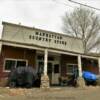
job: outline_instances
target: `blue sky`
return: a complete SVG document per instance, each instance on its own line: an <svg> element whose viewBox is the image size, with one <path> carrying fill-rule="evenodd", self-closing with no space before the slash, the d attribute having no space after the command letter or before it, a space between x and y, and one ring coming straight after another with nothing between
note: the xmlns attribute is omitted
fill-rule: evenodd
<svg viewBox="0 0 100 100"><path fill-rule="evenodd" d="M4 0L0 0L0 28L2 31L2 24L1 26L2 21L12 22L13 23L17 23L21 22L22 25L25 25L39 28L47 30L49 30L57 32L62 32L61 28L62 26L62 16L64 16L65 12L69 12L73 10L73 6L74 7L78 7L80 5L74 4L72 3L67 0ZM100 4L100 0L73 0L81 3L87 4L94 7L100 8L99 6ZM67 6L64 5L58 2L63 2L66 3ZM100 13L100 11L97 11L97 13ZM68 7L71 6L72 6L72 7ZM54 1L58 1L56 2Z"/></svg>

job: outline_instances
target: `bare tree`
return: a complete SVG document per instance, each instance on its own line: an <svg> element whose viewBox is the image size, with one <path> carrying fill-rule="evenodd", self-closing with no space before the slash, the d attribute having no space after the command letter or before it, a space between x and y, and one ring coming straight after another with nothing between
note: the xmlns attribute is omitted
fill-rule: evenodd
<svg viewBox="0 0 100 100"><path fill-rule="evenodd" d="M64 17L63 18L63 31L68 34L75 37L80 37L82 39L84 48L84 52L87 53L94 49L95 48L99 45L100 45L100 35L98 34L100 30L100 21L99 17L93 10L81 7L79 8L75 8L73 12L69 13L66 13Z"/></svg>

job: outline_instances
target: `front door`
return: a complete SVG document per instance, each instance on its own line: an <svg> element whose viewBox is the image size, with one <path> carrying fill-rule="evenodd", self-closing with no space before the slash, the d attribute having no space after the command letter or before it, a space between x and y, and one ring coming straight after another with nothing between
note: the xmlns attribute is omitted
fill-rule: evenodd
<svg viewBox="0 0 100 100"><path fill-rule="evenodd" d="M50 82L51 85L55 85L59 84L59 74L60 76L59 68L59 64L54 62L48 62L48 74Z"/></svg>
<svg viewBox="0 0 100 100"><path fill-rule="evenodd" d="M60 74L59 69L59 64L58 63L54 64L56 63L53 64L52 77L52 84L57 85L59 84L59 78Z"/></svg>

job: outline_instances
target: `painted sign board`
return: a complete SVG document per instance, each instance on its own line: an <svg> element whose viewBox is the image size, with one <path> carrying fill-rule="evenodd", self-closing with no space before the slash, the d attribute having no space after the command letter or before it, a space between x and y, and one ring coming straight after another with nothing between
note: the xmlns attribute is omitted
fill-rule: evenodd
<svg viewBox="0 0 100 100"><path fill-rule="evenodd" d="M3 30L2 39L5 40L13 42L24 43L28 44L33 45L49 48L57 49L66 51L70 51L79 53L83 53L84 49L83 50L83 45L81 39L71 37L63 34L47 31L35 28L19 25L5 22L3 22L3 23Z"/></svg>

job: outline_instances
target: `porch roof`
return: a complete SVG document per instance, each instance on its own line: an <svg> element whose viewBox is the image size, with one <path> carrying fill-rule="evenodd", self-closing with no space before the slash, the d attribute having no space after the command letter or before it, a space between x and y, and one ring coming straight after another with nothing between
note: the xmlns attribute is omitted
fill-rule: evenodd
<svg viewBox="0 0 100 100"><path fill-rule="evenodd" d="M24 48L36 50L44 51L45 49L45 47L41 46L39 46L31 44L22 43L9 41L5 40L0 40L0 42L1 46L3 45L17 47ZM53 52L56 53L69 55L76 56L81 55L83 57L89 58L98 59L100 56L100 55L90 53L90 54L79 53L75 52L68 51L57 49L51 48L47 48L49 52ZM2 48L3 47L1 47L1 48Z"/></svg>

